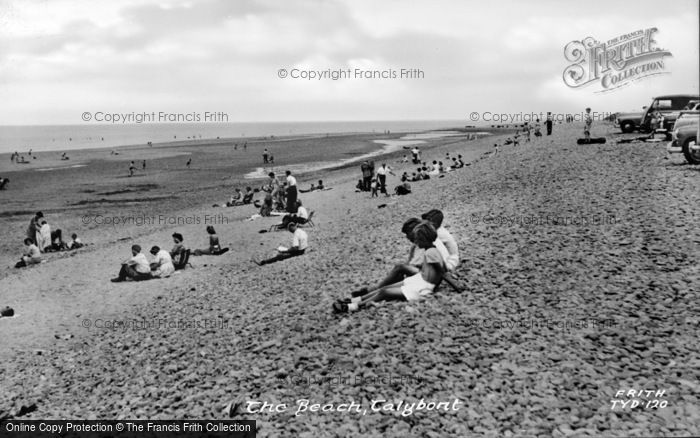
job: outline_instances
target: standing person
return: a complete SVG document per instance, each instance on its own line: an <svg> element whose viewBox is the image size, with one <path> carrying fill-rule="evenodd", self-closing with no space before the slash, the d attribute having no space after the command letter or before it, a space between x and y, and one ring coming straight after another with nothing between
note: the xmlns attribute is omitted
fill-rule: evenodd
<svg viewBox="0 0 700 438"><path fill-rule="evenodd" d="M494 151L492 157L494 157L498 154L499 150L499 146L496 142L494 145Z"/></svg>
<svg viewBox="0 0 700 438"><path fill-rule="evenodd" d="M385 194L386 196L390 196L386 189L386 179L387 173L394 175L390 167L387 166L385 162L379 168L376 173L377 173L378 182L380 187L380 192Z"/></svg>
<svg viewBox="0 0 700 438"><path fill-rule="evenodd" d="M536 137L540 137L542 134L541 135L540 119L536 119L535 127L534 130L534 134Z"/></svg>
<svg viewBox="0 0 700 438"><path fill-rule="evenodd" d="M267 148L265 148L262 154L263 160L263 164L268 164L269 160L268 161L269 153L269 152Z"/></svg>
<svg viewBox="0 0 700 438"><path fill-rule="evenodd" d="M52 242L51 235L51 229L49 225L45 219L41 219L41 225L37 234L37 246L41 252L45 252L47 248L51 246Z"/></svg>
<svg viewBox="0 0 700 438"><path fill-rule="evenodd" d="M552 133L553 121L551 112L547 112L547 117L545 123L547 132L547 136L550 136Z"/></svg>
<svg viewBox="0 0 700 438"><path fill-rule="evenodd" d="M286 196L286 211L289 213L297 213L297 195L298 197L297 188L297 183L296 178L292 176L291 171L287 170L286 173L286 181L287 185Z"/></svg>
<svg viewBox="0 0 700 438"><path fill-rule="evenodd" d="M279 204L283 199L282 193L283 193L279 180L275 176L274 172L270 172L268 175L269 179L268 181L268 185L270 188L270 194L273 201Z"/></svg>
<svg viewBox="0 0 700 438"><path fill-rule="evenodd" d="M146 160L143 160L142 165L142 170L144 170L145 172L146 168Z"/></svg>
<svg viewBox="0 0 700 438"><path fill-rule="evenodd" d="M371 191L371 183L373 175L373 172L369 162L365 161L361 164L361 168L362 174L364 191Z"/></svg>
<svg viewBox="0 0 700 438"><path fill-rule="evenodd" d="M134 161L132 161L130 162L129 171L129 177L133 176L135 169L135 165Z"/></svg>
<svg viewBox="0 0 700 438"><path fill-rule="evenodd" d="M141 251L141 247L138 245L134 245L131 247L132 257L122 263L118 277L111 279L111 282L120 282L125 281L129 278L136 281L146 280L152 278L150 266L146 257Z"/></svg>
<svg viewBox="0 0 700 438"><path fill-rule="evenodd" d="M591 108L586 108L585 112L584 121L584 136L587 141L591 140L590 139L590 131L592 126L593 120L591 116Z"/></svg>
<svg viewBox="0 0 700 438"><path fill-rule="evenodd" d="M245 151L246 149L247 151L247 142L245 142L243 147Z"/></svg>
<svg viewBox="0 0 700 438"><path fill-rule="evenodd" d="M186 166L189 170L191 163L192 159L190 158L189 158L186 164Z"/></svg>
<svg viewBox="0 0 700 438"><path fill-rule="evenodd" d="M305 231L298 227L296 223L292 222L287 227L288 231L293 234L292 247L287 249L283 247L278 248L278 254L271 258L259 261L255 258L252 259L253 262L260 266L298 256L303 255L308 246L308 236Z"/></svg>
<svg viewBox="0 0 700 438"><path fill-rule="evenodd" d="M33 218L31 219L26 233L26 237L32 240L32 242L38 242L38 235L41 225L40 221L42 220L44 216L42 212L37 212Z"/></svg>

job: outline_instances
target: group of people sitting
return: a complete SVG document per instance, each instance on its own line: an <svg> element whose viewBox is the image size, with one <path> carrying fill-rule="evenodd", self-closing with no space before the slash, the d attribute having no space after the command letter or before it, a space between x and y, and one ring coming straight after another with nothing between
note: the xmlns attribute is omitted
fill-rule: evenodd
<svg viewBox="0 0 700 438"><path fill-rule="evenodd" d="M131 280L138 281L168 277L178 270L184 269L189 263L190 255L198 256L205 255L221 255L228 252L229 248L221 248L219 239L213 226L207 226L206 230L209 235L209 246L204 249L197 249L193 252L184 246L184 238L182 234L177 232L172 234L174 245L170 251L162 249L158 246L153 246L150 251L154 261L149 262L146 256L141 251L141 246L136 244L131 247L132 256L121 264L121 268L117 277L110 281L119 282Z"/></svg>
<svg viewBox="0 0 700 438"><path fill-rule="evenodd" d="M63 241L61 228L53 231L45 218L43 212L37 212L31 220L27 230L24 242L25 249L20 259L15 266L17 268L25 267L42 262L42 253L74 250L85 246L75 232L71 236L71 240L67 242Z"/></svg>
<svg viewBox="0 0 700 438"><path fill-rule="evenodd" d="M433 160L431 165L426 162L422 162L422 166L418 167L416 171L409 175L408 172L404 172L401 178L402 182L409 181L414 182L429 179L432 177L437 177L441 175L467 166L464 162L461 154L457 155L456 157L452 156L447 151L445 159L448 164L444 164L443 161Z"/></svg>
<svg viewBox="0 0 700 438"><path fill-rule="evenodd" d="M422 219L412 218L406 221L403 225L401 231L412 244L407 262L396 265L386 277L374 286L364 287L351 293L351 297L340 299L333 303L333 312L338 313L346 313L350 311L356 311L377 301L414 301L431 294L440 284L447 273L454 270L458 266L460 261L457 243L453 236L443 226L444 215L441 211L433 209L422 215Z"/></svg>
<svg viewBox="0 0 700 438"><path fill-rule="evenodd" d="M228 201L220 205L218 204L214 204L213 207L231 207L252 204L255 193L249 185L246 189L245 195L237 186L234 190L234 192Z"/></svg>

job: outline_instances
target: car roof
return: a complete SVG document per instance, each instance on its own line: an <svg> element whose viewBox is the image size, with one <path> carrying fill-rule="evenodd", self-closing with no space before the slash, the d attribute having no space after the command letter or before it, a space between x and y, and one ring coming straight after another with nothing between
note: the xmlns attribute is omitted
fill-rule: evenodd
<svg viewBox="0 0 700 438"><path fill-rule="evenodd" d="M671 98L680 97L687 97L691 99L700 99L700 95L686 94L677 94L673 95L665 95L654 97L652 98L655 99Z"/></svg>

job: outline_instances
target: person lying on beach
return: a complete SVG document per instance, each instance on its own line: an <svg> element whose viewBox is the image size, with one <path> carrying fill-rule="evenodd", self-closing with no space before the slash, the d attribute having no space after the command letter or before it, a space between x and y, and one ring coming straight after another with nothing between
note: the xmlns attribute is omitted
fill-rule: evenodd
<svg viewBox="0 0 700 438"><path fill-rule="evenodd" d="M299 192L304 193L313 192L311 191L320 190L326 190L326 189L323 184L323 182L324 181L320 180L318 181L318 185L314 185L312 182L310 188L307 190L299 190Z"/></svg>
<svg viewBox="0 0 700 438"><path fill-rule="evenodd" d="M358 310L374 302L383 301L414 301L431 294L436 285L440 283L445 271L443 258L433 244L437 237L437 233L430 223L420 222L413 230L413 240L418 247L425 250L422 263L419 271L399 282L373 289L361 296L336 301L333 305L334 313L345 313Z"/></svg>
<svg viewBox="0 0 700 438"><path fill-rule="evenodd" d="M4 190L9 182L10 180L7 178L1 178L0 176L0 190Z"/></svg>
<svg viewBox="0 0 700 438"><path fill-rule="evenodd" d="M120 271L117 277L110 280L112 282L122 282L130 279L134 281L140 281L147 280L152 278L150 266L146 256L141 251L141 247L136 244L131 247L132 257L122 262Z"/></svg>
<svg viewBox="0 0 700 438"><path fill-rule="evenodd" d="M305 224L309 218L309 214L307 209L302 206L302 202L299 198L297 201L297 213L292 213L286 214L282 219L282 227L287 228L290 223Z"/></svg>
<svg viewBox="0 0 700 438"><path fill-rule="evenodd" d="M39 249L35 244L33 240L28 237L24 239L25 250L19 262L18 261L14 268L19 268L29 266L29 265L41 263L42 259Z"/></svg>
<svg viewBox="0 0 700 438"><path fill-rule="evenodd" d="M70 250L82 248L84 245L81 240L77 235L78 234L74 233L71 236L71 241L67 242L66 247Z"/></svg>
<svg viewBox="0 0 700 438"><path fill-rule="evenodd" d="M153 262L150 263L151 275L158 278L168 277L175 272L174 264L169 252L154 245L149 252L155 257Z"/></svg>
<svg viewBox="0 0 700 438"><path fill-rule="evenodd" d="M293 234L292 244L291 248L280 247L277 249L278 253L275 257L260 261L255 258L252 259L253 262L260 266L284 260L290 258L303 255L308 247L308 236L305 231L298 227L296 223L289 223L287 230Z"/></svg>
<svg viewBox="0 0 700 438"><path fill-rule="evenodd" d="M395 188L395 194L400 196L402 195L406 195L411 193L411 188L410 184L406 181L404 181L404 182L396 187Z"/></svg>
<svg viewBox="0 0 700 438"><path fill-rule="evenodd" d="M458 266L460 261L458 247L456 241L449 231L442 226L444 218L442 211L435 209L433 209L421 216L422 219L430 222L436 231L438 239L442 242L448 251L449 255L445 261L445 265L448 271L452 271Z"/></svg>
<svg viewBox="0 0 700 438"><path fill-rule="evenodd" d="M218 236L216 234L214 227L210 225L206 227L206 230L209 235L209 248L203 249L196 249L192 255L198 256L205 255L221 255L227 252L230 248L221 248L220 245Z"/></svg>

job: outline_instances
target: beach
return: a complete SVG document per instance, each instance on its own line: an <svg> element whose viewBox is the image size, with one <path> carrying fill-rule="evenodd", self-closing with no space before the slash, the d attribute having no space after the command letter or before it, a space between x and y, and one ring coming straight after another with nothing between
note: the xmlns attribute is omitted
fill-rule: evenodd
<svg viewBox="0 0 700 438"><path fill-rule="evenodd" d="M373 198L353 189L361 175L357 161L298 175L300 189L321 178L330 190L299 195L314 213L315 227L308 228L310 250L303 256L259 268L250 257L271 255L277 246L290 244L289 232L261 233L280 218L245 220L257 211L252 207L212 208L229 197L233 187L262 182L246 178L265 147L274 150L279 176L287 165L343 159L318 153L330 142L350 159L377 150L375 140L397 140L405 134L307 136L283 148L265 140L248 142L248 151L232 150L230 143L139 147L115 157L93 149L60 170L10 172L11 190L3 192L1 304L13 306L17 316L1 319L0 417L15 417L24 405L23 419L70 418L101 419L239 418L256 420L259 436L547 436L700 435L697 299L691 285L700 283L697 260L699 195L694 183L699 171L654 144L575 145L581 124L556 124L553 133L516 147L504 146L491 158L494 142L502 144L507 132L468 141L463 135L441 137L420 145L426 162L461 153L469 166L430 180L412 183L411 195ZM458 239L462 261L455 274L465 291L457 294L446 285L419 303L384 303L356 313L333 315L330 304L361 286L376 282L407 255L410 246L401 232L402 222L434 208L444 211L446 228ZM139 283L109 283L133 245L171 247L171 233L181 231L189 248L206 247L205 225L213 225L230 253L219 257L194 257L190 268L168 278ZM35 210L41 210L67 234L76 231L89 246L74 252L50 254L48 262L22 270L12 270L27 225ZM623 409L610 404L627 389L654 389L669 406L663 409ZM402 415L401 409L374 411L376 407L420 402L449 403L450 409ZM399 162L406 151L398 150L373 159L390 164L397 175L414 167ZM286 406L281 412L246 412L251 400ZM299 399L335 407L332 412L299 411ZM364 409L359 412L339 412L337 406L355 401ZM598 134L610 137L614 127L601 123ZM137 175L128 178L129 159L136 159ZM389 176L389 189L399 184L397 176Z"/></svg>

